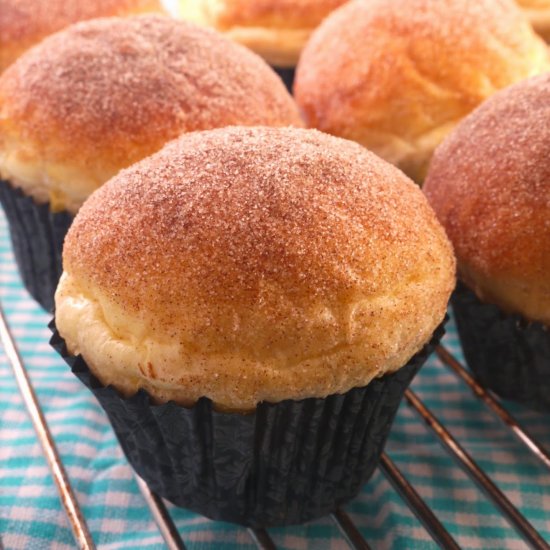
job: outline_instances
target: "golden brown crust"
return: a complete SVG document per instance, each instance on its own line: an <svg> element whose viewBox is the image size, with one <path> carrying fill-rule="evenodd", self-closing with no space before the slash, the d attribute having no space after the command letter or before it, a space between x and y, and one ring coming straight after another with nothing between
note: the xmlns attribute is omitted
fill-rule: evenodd
<svg viewBox="0 0 550 550"><path fill-rule="evenodd" d="M419 189L399 171L356 144L311 131L287 128L230 128L184 136L153 156L124 171L95 193L81 209L67 236L64 252L65 276L56 297L58 327L73 351L80 351L102 379L130 392L143 384L160 400L194 401L204 394L227 407L253 408L258 401L323 396L367 384L372 378L401 367L423 346L442 319L454 280L454 259L447 238ZM110 364L106 349L125 359Z"/></svg>
<svg viewBox="0 0 550 550"><path fill-rule="evenodd" d="M226 30L234 26L271 26L291 28L306 28L313 29L332 11L343 4L347 0L223 0L217 3L219 7L215 10L217 23L221 29Z"/></svg>
<svg viewBox="0 0 550 550"><path fill-rule="evenodd" d="M550 69L548 49L541 39L536 36L519 9L509 0L406 0L364 0L350 3L332 13L315 32L302 54L295 79L295 96L308 125L359 142L401 168L418 182L422 180L433 150L457 122L498 89Z"/></svg>
<svg viewBox="0 0 550 550"><path fill-rule="evenodd" d="M259 57L213 31L160 16L140 16L128 18L107 18L81 23L52 36L21 58L0 77L0 173L4 170L11 180L22 180L31 189L45 186L51 196L73 193L76 207L96 188L123 168L160 149L163 144L183 133L234 124L251 125L301 125L296 106L281 81Z"/></svg>
<svg viewBox="0 0 550 550"><path fill-rule="evenodd" d="M213 27L253 50L274 65L283 66L295 66L301 51L310 34L331 11L344 4L347 0L180 0L180 12L183 17L196 22Z"/></svg>
<svg viewBox="0 0 550 550"><path fill-rule="evenodd" d="M424 189L454 245L462 278L484 300L495 303L504 309L520 313L529 319L550 323L550 125L550 73L520 83L497 94L464 120L435 153Z"/></svg>
<svg viewBox="0 0 550 550"><path fill-rule="evenodd" d="M162 6L158 0L8 0L0 0L0 73L26 50L47 36L64 28L73 23L99 17L132 15L148 12L163 12Z"/></svg>

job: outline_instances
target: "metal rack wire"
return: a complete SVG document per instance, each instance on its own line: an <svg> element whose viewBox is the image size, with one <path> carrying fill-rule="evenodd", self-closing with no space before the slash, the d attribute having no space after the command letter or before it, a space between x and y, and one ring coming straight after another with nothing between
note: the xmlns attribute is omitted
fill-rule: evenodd
<svg viewBox="0 0 550 550"><path fill-rule="evenodd" d="M15 376L20 392L41 444L78 547L84 549L94 549L95 545L71 486L45 418L31 384L6 318L0 305L0 339ZM410 389L405 392L405 400L435 435L445 450L501 512L503 516L531 548L538 550L550 550L550 546L541 535L511 502L416 394ZM441 360L472 392L517 438L546 468L550 471L550 454L499 402L491 393L479 384L459 361L444 346L438 346L436 352ZM461 548L419 494L387 454L383 452L379 468L438 545L446 549L456 549ZM180 550L186 547L162 499L150 490L146 483L136 475L137 483L169 550ZM343 509L337 509L331 517L350 547L355 550L366 550L371 548L348 514ZM266 529L250 529L246 530L258 550L273 550L277 547Z"/></svg>

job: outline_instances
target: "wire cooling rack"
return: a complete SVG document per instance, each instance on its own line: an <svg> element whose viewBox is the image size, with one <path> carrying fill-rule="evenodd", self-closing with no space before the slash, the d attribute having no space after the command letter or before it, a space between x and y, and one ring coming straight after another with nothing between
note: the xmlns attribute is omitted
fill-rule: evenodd
<svg viewBox="0 0 550 550"><path fill-rule="evenodd" d="M57 449L39 402L33 389L28 374L5 315L0 306L0 338L7 358L13 370L25 406L30 416L60 496L60 505L64 509L78 547L91 550L95 545ZM464 448L452 433L413 390L409 389L405 395L405 401L431 432L454 461L478 486L530 548L550 550L550 545ZM439 345L436 352L443 364L464 384L471 390L474 399L478 399L500 420L539 463L541 468L550 469L550 452L530 434L528 430L488 391L480 385L446 347ZM438 518L437 510L430 508L414 486L410 483L387 453L383 453L379 466L380 470L422 524L435 543L444 548L454 549L460 547ZM153 493L143 481L136 476L138 485L168 549L185 549L185 543L178 531L163 500ZM353 549L369 549L369 544L350 516L343 509L338 509L330 516L338 528L344 541ZM245 529L256 548L267 550L277 548L267 529Z"/></svg>

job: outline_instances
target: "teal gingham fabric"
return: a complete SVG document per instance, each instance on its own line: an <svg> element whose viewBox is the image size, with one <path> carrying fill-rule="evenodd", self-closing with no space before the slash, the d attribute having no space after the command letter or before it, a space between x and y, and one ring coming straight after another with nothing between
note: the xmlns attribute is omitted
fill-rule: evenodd
<svg viewBox="0 0 550 550"><path fill-rule="evenodd" d="M101 549L136 548L161 549L164 545L104 413L91 395L70 372L64 363L48 346L49 332L46 326L49 319L23 290L15 267L4 217L0 213L0 296L16 339L95 541ZM2 351L0 355L0 535L5 549L69 549L74 547L72 536L46 463L18 391L12 372ZM432 358L413 382L413 388L544 537L550 540L550 475L470 393L436 358ZM464 549L526 549L525 544L491 504L445 452L412 410L402 403L386 451L414 485ZM378 470L357 499L346 507L368 542L376 549L428 549L437 546ZM183 510L171 507L176 524L188 548L192 550L212 548L230 550L254 548L252 541L243 528L209 520ZM334 524L326 518L304 526L269 530L277 546L283 549L338 549L347 547ZM550 418L513 408L517 415L544 444L550 447ZM444 342L461 359L455 330L451 322Z"/></svg>

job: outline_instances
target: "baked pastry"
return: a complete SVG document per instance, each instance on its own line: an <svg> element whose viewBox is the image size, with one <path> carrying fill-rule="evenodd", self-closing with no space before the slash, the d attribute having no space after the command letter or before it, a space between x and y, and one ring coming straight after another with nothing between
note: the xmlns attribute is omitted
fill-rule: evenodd
<svg viewBox="0 0 550 550"><path fill-rule="evenodd" d="M438 149L433 158L425 186L425 192L454 245L458 263L459 277L475 296L463 291L455 301L458 325L469 364L483 381L504 397L516 397L533 405L550 410L550 311L550 130L547 123L550 112L550 73L520 83L497 94L466 118Z"/></svg>
<svg viewBox="0 0 550 550"><path fill-rule="evenodd" d="M516 0L528 17L537 33L541 35L547 42L550 40L550 0Z"/></svg>
<svg viewBox="0 0 550 550"><path fill-rule="evenodd" d="M60 251L63 237L70 219L90 193L123 168L151 154L182 133L236 124L301 125L296 106L277 76L258 56L213 31L160 16L151 15L125 18L105 18L77 24L46 39L14 63L0 78L0 177L6 180L2 200L10 222L16 254L25 282L33 295L47 308L51 307L54 292L60 273L60 260L47 251ZM47 204L40 215L31 207L17 206L18 197L32 199L37 207ZM66 211L63 221L54 231L49 224L50 213Z"/></svg>
<svg viewBox="0 0 550 550"><path fill-rule="evenodd" d="M256 425L239 459L249 470L225 487L232 495L218 506L229 508L225 513L211 504L217 497L191 494L188 477L181 473L182 487L174 479L174 469L190 467L170 458L171 450L154 450L167 467L133 456L136 470L167 498L210 516L248 524L295 523L329 512L339 500L351 498L374 467L403 391L426 354L415 355L427 344L445 316L447 302L454 283L454 258L449 242L419 189L399 171L358 145L311 130L233 127L183 136L158 153L124 171L92 195L79 212L65 240L63 274L56 295L56 324L71 356L80 355L95 377L91 387L113 386L124 398L102 401L115 426L131 425L134 438L138 422L126 417L124 404L144 388L155 403L179 403L184 441L210 437L210 429L201 437L201 423L190 435L189 412L204 397L225 413L226 425L239 434L244 421ZM270 488L259 490L255 480L267 478L257 468L270 470ZM364 430L383 408L383 419L374 432ZM288 485L293 496L290 502L273 494ZM264 415L271 406L280 417L275 426ZM280 459L282 439L285 449L305 447ZM151 413L128 406L128 413L144 417ZM350 415L346 435L340 433L346 415ZM346 454L351 445L355 450L350 463ZM261 446L263 463L254 462ZM330 430L320 418L332 418ZM357 452L365 452L372 458L361 460ZM318 471L322 461L331 472ZM214 445L227 445L227 436ZM246 484L248 495L238 494ZM381 389L387 383L398 387Z"/></svg>
<svg viewBox="0 0 550 550"><path fill-rule="evenodd" d="M124 172L88 200L69 231L64 248L64 276L56 295L57 326L73 352L81 353L99 379L130 395L142 387L158 399L190 405L204 395L226 408L251 409L259 402L324 396L367 384L371 379L402 367L429 339L444 317L453 281L453 254L444 234L420 192L395 169L352 144L309 131L231 128L224 131L192 135L166 147L159 154ZM148 334L141 350L134 344Z"/></svg>
<svg viewBox="0 0 550 550"><path fill-rule="evenodd" d="M420 184L423 179L433 150L462 118L496 91L517 81L550 70L548 47L534 32L519 8L510 0L363 0L345 5L331 14L314 33L304 49L296 73L295 96L307 124L332 134L355 140L399 167Z"/></svg>
<svg viewBox="0 0 550 550"><path fill-rule="evenodd" d="M73 23L104 16L125 16L148 12L163 12L162 5L158 0L7 0L0 0L0 73L24 52L47 36L56 32L68 26Z"/></svg>
<svg viewBox="0 0 550 550"><path fill-rule="evenodd" d="M215 2L211 0L179 0L180 13L183 18L204 25L214 27L236 41L248 47L266 59L270 64L280 67L294 67L298 60L301 50L312 32L330 12L346 2L348 0L224 0Z"/></svg>
<svg viewBox="0 0 550 550"><path fill-rule="evenodd" d="M48 39L3 74L0 80L0 170L3 176L38 201L50 201L54 210L66 209L74 213L91 192L123 168L160 149L163 144L182 133L235 124L300 125L296 107L276 76L260 58L212 31L160 16L142 16L130 18L108 18L78 24Z"/></svg>

